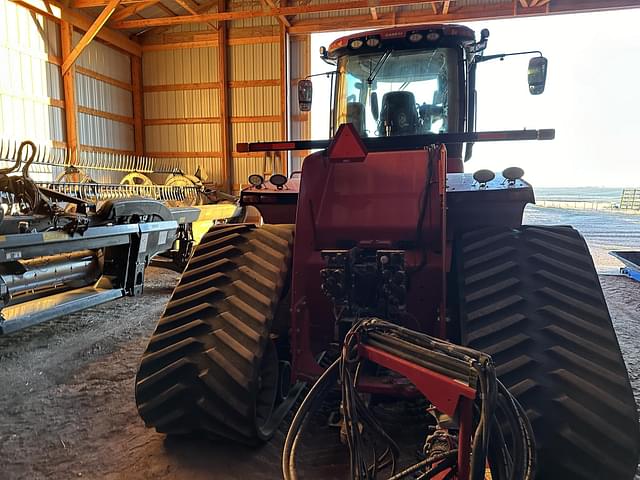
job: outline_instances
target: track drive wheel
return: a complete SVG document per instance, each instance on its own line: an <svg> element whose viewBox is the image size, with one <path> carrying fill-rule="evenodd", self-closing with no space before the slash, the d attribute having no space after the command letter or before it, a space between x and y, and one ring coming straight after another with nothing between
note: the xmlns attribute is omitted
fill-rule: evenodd
<svg viewBox="0 0 640 480"><path fill-rule="evenodd" d="M537 480L633 479L639 455L638 413L626 369L594 265L585 242L577 231L569 227L541 227L525 226L517 229L489 228L464 234L456 244L454 256L457 270L462 343L492 355L499 377L524 407L533 426L538 450Z"/></svg>
<svg viewBox="0 0 640 480"><path fill-rule="evenodd" d="M293 237L293 225L267 225L260 227L243 224L214 226L203 238L195 250L162 316L142 358L136 381L136 400L139 412L147 426L154 426L159 433L182 434L200 432L249 444L253 444L269 439L278 426L280 416L274 413L279 383L277 350L271 336L273 321L280 302L288 287Z"/></svg>

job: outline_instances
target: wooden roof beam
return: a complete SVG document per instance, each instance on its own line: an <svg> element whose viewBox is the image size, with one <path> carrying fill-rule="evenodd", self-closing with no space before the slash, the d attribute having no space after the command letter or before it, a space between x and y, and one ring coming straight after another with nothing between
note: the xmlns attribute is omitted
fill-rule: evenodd
<svg viewBox="0 0 640 480"><path fill-rule="evenodd" d="M290 21L287 17L283 15L279 15L278 18L279 22L286 27L290 27L291 25ZM275 0L262 0L264 5L265 4L268 8L269 7L273 9L278 7L277 6L274 1Z"/></svg>
<svg viewBox="0 0 640 480"><path fill-rule="evenodd" d="M68 22L74 27L80 30L87 31L91 26L94 20L78 11L66 8L58 0L9 0L29 10L59 23L63 20ZM142 51L140 44L132 41L122 34L107 27L102 27L98 32L96 36L103 41L130 54L137 56L142 56Z"/></svg>
<svg viewBox="0 0 640 480"><path fill-rule="evenodd" d="M162 0L149 0L142 2L133 4L126 7L114 13L111 18L111 22L123 20L131 16L135 15L144 10L160 2Z"/></svg>
<svg viewBox="0 0 640 480"><path fill-rule="evenodd" d="M113 28L126 29L131 29L199 23L206 23L210 21L224 21L273 16L306 14L339 11L354 9L369 9L371 4L369 0L358 0L356 1L347 1L322 4L313 4L305 6L296 6L264 9L260 10L245 10L213 13L167 18L158 18L142 20L121 21L113 24ZM440 0L378 0L376 6L381 7L432 3Z"/></svg>
<svg viewBox="0 0 640 480"><path fill-rule="evenodd" d="M148 29L138 33L136 35L144 35L145 37L153 35L157 35L166 31L171 27L163 26L165 27L157 27ZM210 0L202 4L197 7L198 14L204 13L211 9L213 6L218 5L218 0ZM217 31L219 25L215 24L214 22ZM172 16L176 15L172 11ZM164 5L161 2L160 5Z"/></svg>
<svg viewBox="0 0 640 480"><path fill-rule="evenodd" d="M371 18L374 20L378 20L378 15L376 7L372 7L370 8Z"/></svg>
<svg viewBox="0 0 640 480"><path fill-rule="evenodd" d="M86 8L103 7L109 5L109 0L65 0L65 6L67 3L69 8ZM147 0L122 0L120 4L127 5L134 5L147 2Z"/></svg>
<svg viewBox="0 0 640 480"><path fill-rule="evenodd" d="M78 43L73 49L68 57L64 61L61 68L62 74L64 75L74 63L84 50L88 46L98 33L104 26L109 18L121 2L121 0L110 0L109 4L104 9L98 16L93 23L85 33Z"/></svg>
<svg viewBox="0 0 640 480"><path fill-rule="evenodd" d="M175 0L181 7L193 15L197 15L200 13L198 10L199 5L192 0ZM217 30L218 26L215 22L206 22L215 30Z"/></svg>
<svg viewBox="0 0 640 480"><path fill-rule="evenodd" d="M442 15L446 15L449 13L450 3L452 2L448 1L443 1L442 11Z"/></svg>
<svg viewBox="0 0 640 480"><path fill-rule="evenodd" d="M495 4L489 9L482 5L478 5L466 7L459 6L454 10L450 9L448 15L443 15L439 12L435 14L428 8L421 13L414 11L404 13L379 15L377 20L372 20L370 15L354 15L341 17L339 23L333 18L315 18L296 21L288 31L293 35L354 29L381 28L405 25L420 25L429 23L456 22L476 20L484 20L559 14L639 8L638 0L541 0L536 7L545 5L546 9L534 8L514 9L514 2Z"/></svg>

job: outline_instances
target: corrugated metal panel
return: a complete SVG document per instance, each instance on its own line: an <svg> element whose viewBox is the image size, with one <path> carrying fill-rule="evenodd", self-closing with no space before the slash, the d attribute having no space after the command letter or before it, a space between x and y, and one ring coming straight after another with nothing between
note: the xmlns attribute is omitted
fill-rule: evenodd
<svg viewBox="0 0 640 480"><path fill-rule="evenodd" d="M63 85L62 80L61 69L58 65L47 63L47 71L46 75L47 85L47 91L50 97L55 99L62 100L64 96L63 91Z"/></svg>
<svg viewBox="0 0 640 480"><path fill-rule="evenodd" d="M60 56L59 28L55 23L31 12L10 2L0 2L0 65L5 66L4 74L0 75L0 136L21 140L27 138L45 145L51 141L65 141L63 109L49 105L51 99L58 100L62 98L61 76L59 67L48 62L49 56Z"/></svg>
<svg viewBox="0 0 640 480"><path fill-rule="evenodd" d="M131 83L131 68L129 56L96 40L94 40L85 48L75 64L123 82ZM74 32L73 36L74 44L78 42L83 35L78 32Z"/></svg>
<svg viewBox="0 0 640 480"><path fill-rule="evenodd" d="M115 86L87 76L77 73L76 76L76 101L78 105L115 114L132 117L133 116L132 95L130 91Z"/></svg>
<svg viewBox="0 0 640 480"><path fill-rule="evenodd" d="M42 103L38 103L31 100L7 95L0 93L0 137L12 138L21 140L29 139L39 143L46 144L50 141L64 141L65 137L64 130L64 110Z"/></svg>
<svg viewBox="0 0 640 480"><path fill-rule="evenodd" d="M218 81L218 47L208 47L204 48L197 48L146 52L143 58L143 80L146 85L156 85L213 82Z"/></svg>
<svg viewBox="0 0 640 480"><path fill-rule="evenodd" d="M190 124L188 125L169 125L147 126L145 130L146 151L151 152L221 152L220 129L220 124Z"/></svg>
<svg viewBox="0 0 640 480"><path fill-rule="evenodd" d="M132 92L77 72L75 77L77 105L105 112L129 117L133 116L132 97ZM84 145L125 150L134 150L134 138L133 125L86 114L78 114L78 128L79 142ZM78 59L76 65L125 83L131 83L131 64L129 56L115 49L97 41L93 41L85 49ZM80 40L81 34L74 31L74 43Z"/></svg>
<svg viewBox="0 0 640 480"><path fill-rule="evenodd" d="M280 114L280 86L269 86L267 87L258 87L240 88L231 89L230 94L230 106L232 116L246 117L249 116L271 116Z"/></svg>
<svg viewBox="0 0 640 480"><path fill-rule="evenodd" d="M220 114L219 93L217 89L200 89L198 90L166 91L167 92L147 92L144 96L144 119L177 118L212 117L218 117Z"/></svg>
<svg viewBox="0 0 640 480"><path fill-rule="evenodd" d="M280 127L280 123L238 123L232 125L231 132L232 146L240 142L273 141L281 139ZM246 183L248 177L251 173L262 172L263 164L263 160L258 159L242 158L234 158L234 184L242 183ZM280 164L278 163L276 170L280 171Z"/></svg>
<svg viewBox="0 0 640 480"><path fill-rule="evenodd" d="M129 124L114 121L100 117L80 113L78 116L78 127L79 143L86 145L132 151L134 148L134 137L133 126Z"/></svg>
<svg viewBox="0 0 640 480"><path fill-rule="evenodd" d="M261 44L229 46L229 80L234 81L244 81L274 79L279 79L281 73L280 68L280 47L278 43L265 43ZM281 101L281 93L279 85L278 86L260 87L234 88L230 92L230 112L232 117L273 116L280 115ZM231 134L231 145L235 147L238 142L248 142L277 140L282 139L283 134L280 122L261 122L257 120L249 123L232 123ZM246 158L235 158L233 184L246 183L247 176L262 170L262 160Z"/></svg>
<svg viewBox="0 0 640 480"><path fill-rule="evenodd" d="M279 47L279 43L262 43L264 44L241 45L230 46L228 55L229 67L229 80L232 81L274 79L280 78L280 68Z"/></svg>
<svg viewBox="0 0 640 480"><path fill-rule="evenodd" d="M221 152L221 133L219 124L191 124L189 125L174 125L146 126L145 131L146 150L151 156L156 152L168 153L175 152L183 153L194 152ZM210 182L222 182L222 162L221 158L213 156L205 157L173 157L160 159L162 164L170 168L179 167L187 174L194 174L199 166Z"/></svg>

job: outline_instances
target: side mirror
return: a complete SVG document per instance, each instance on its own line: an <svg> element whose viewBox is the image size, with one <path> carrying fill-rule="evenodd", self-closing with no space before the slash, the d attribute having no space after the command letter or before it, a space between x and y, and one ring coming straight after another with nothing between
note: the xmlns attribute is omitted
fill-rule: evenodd
<svg viewBox="0 0 640 480"><path fill-rule="evenodd" d="M372 115L377 122L379 117L379 112L378 97L376 92L372 92L370 96L370 107Z"/></svg>
<svg viewBox="0 0 640 480"><path fill-rule="evenodd" d="M543 93L545 89L547 74L547 70L548 60L544 57L535 57L530 60L528 68L528 80L529 90L532 95L539 95Z"/></svg>
<svg viewBox="0 0 640 480"><path fill-rule="evenodd" d="M307 79L303 79L298 82L298 97L299 107L300 111L305 112L310 111L311 109L313 92L312 81Z"/></svg>

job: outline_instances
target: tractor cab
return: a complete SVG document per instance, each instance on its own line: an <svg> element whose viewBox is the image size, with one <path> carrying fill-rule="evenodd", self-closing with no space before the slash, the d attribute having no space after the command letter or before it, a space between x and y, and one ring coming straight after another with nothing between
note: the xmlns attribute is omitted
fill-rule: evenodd
<svg viewBox="0 0 640 480"><path fill-rule="evenodd" d="M431 24L363 32L341 37L320 50L321 58L335 69L318 75L333 77L330 102L332 106L329 137L334 141L340 125L350 124L365 145L368 153L415 151L409 157L416 157L416 151L429 144L445 144L447 150L446 173L463 174L465 161L471 159L474 140L492 141L509 139L500 134L493 138L475 138L476 98L476 70L480 63L513 55L536 54L529 63L528 80L530 93L536 95L543 93L546 81L547 61L538 50L485 56L490 31L484 29L478 41L473 30L461 25ZM258 207L266 223L295 223L300 179L295 179L279 184L281 175L277 174L275 183L257 174L249 178L250 187L241 191L241 204ZM255 144L239 144L237 149L250 148L259 151L298 150L328 148L330 141L303 141L289 142L267 142ZM301 112L311 110L313 98L312 74L298 83L298 99ZM384 171L391 166L386 155L379 180L387 188L389 177ZM470 175L467 179L450 179L454 183L474 182ZM526 195L526 202L534 201L530 187ZM406 189L405 181L400 181L397 188ZM352 170L349 175L353 180L358 178ZM407 155L402 156L408 169Z"/></svg>
<svg viewBox="0 0 640 480"><path fill-rule="evenodd" d="M344 123L352 123L362 137L383 137L464 131L465 125L464 103L467 97L465 76L466 46L474 44L474 33L465 27L447 27L438 25L423 29L398 29L352 35L333 42L328 50L324 49L320 52L325 60L336 64L335 97L332 130Z"/></svg>
<svg viewBox="0 0 640 480"><path fill-rule="evenodd" d="M423 26L402 27L354 34L340 38L330 44L329 48L321 48L320 54L324 61L336 67L332 95L333 109L329 137L333 137L341 124L352 123L362 138L470 132L475 131L476 105L476 70L479 63L514 55L536 54L529 63L528 79L530 94L539 95L545 91L547 61L539 51L512 53L484 56L490 32L484 28L477 42L473 29L459 25L431 24ZM463 143L447 145L450 162L449 171L463 172L462 157ZM298 90L301 110L310 110L312 101L311 79L301 80ZM464 160L470 159L473 143L468 143Z"/></svg>

